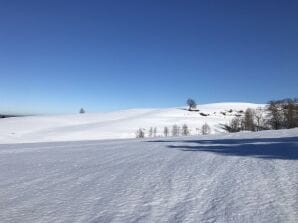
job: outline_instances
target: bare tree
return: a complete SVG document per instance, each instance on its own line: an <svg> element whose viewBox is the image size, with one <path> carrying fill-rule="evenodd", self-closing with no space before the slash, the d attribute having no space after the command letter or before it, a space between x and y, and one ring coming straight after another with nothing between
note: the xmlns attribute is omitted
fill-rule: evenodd
<svg viewBox="0 0 298 223"><path fill-rule="evenodd" d="M165 125L164 130L163 132L165 137L167 137L169 134L169 130L167 126L166 127Z"/></svg>
<svg viewBox="0 0 298 223"><path fill-rule="evenodd" d="M268 121L272 128L275 129L281 129L283 126L284 119L282 106L280 105L282 104L277 101L270 101L268 107L267 105L268 117Z"/></svg>
<svg viewBox="0 0 298 223"><path fill-rule="evenodd" d="M81 114L85 113L85 111L82 107L79 111L80 115Z"/></svg>
<svg viewBox="0 0 298 223"><path fill-rule="evenodd" d="M255 130L258 131L264 130L267 129L266 125L265 112L263 108L259 107L257 109L256 107L254 114L255 126Z"/></svg>
<svg viewBox="0 0 298 223"><path fill-rule="evenodd" d="M211 133L211 129L209 125L206 123L202 126L202 127L201 131L202 135L207 135Z"/></svg>
<svg viewBox="0 0 298 223"><path fill-rule="evenodd" d="M180 132L179 126L175 124L175 125L172 126L172 136L179 136Z"/></svg>
<svg viewBox="0 0 298 223"><path fill-rule="evenodd" d="M197 105L194 99L189 98L186 103L187 103L187 104L189 107L189 111L194 110L192 109L196 109Z"/></svg>
<svg viewBox="0 0 298 223"><path fill-rule="evenodd" d="M244 120L239 117L236 117L232 119L229 124L226 124L222 125L222 128L227 131L230 132L240 132L238 131L242 130L242 124L243 126L242 122L243 124L242 120Z"/></svg>
<svg viewBox="0 0 298 223"><path fill-rule="evenodd" d="M289 128L293 128L298 127L298 99L296 98L292 99L288 98L286 99L271 101L270 101L268 106L267 107L267 111L269 120L269 123L273 129Z"/></svg>
<svg viewBox="0 0 298 223"><path fill-rule="evenodd" d="M182 135L181 134L181 129L179 125L177 129L178 136Z"/></svg>
<svg viewBox="0 0 298 223"><path fill-rule="evenodd" d="M156 137L157 135L157 129L158 128L154 127L153 132L153 136Z"/></svg>
<svg viewBox="0 0 298 223"><path fill-rule="evenodd" d="M136 131L136 138L144 138L145 136L144 130L140 128Z"/></svg>
<svg viewBox="0 0 298 223"><path fill-rule="evenodd" d="M244 119L243 117L244 125L244 129L250 131L255 131L254 116L254 110L250 108L247 108L244 114Z"/></svg>
<svg viewBox="0 0 298 223"><path fill-rule="evenodd" d="M182 129L182 135L184 136L188 136L190 133L188 126L185 124L183 124Z"/></svg>
<svg viewBox="0 0 298 223"><path fill-rule="evenodd" d="M148 134L148 137L153 137L153 127L150 127Z"/></svg>
<svg viewBox="0 0 298 223"><path fill-rule="evenodd" d="M285 127L288 128L293 128L298 127L298 99L294 98L296 99L283 99L285 100L284 105L284 111Z"/></svg>

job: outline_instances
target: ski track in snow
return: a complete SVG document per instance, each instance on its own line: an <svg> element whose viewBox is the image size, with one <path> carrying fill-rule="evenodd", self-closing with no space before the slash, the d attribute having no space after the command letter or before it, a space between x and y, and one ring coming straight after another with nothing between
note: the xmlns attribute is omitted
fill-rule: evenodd
<svg viewBox="0 0 298 223"><path fill-rule="evenodd" d="M269 131L257 133L244 133L215 136L146 139L142 140L119 140L18 144L0 145L0 222L140 222L282 222L298 222L298 129L291 130Z"/></svg>

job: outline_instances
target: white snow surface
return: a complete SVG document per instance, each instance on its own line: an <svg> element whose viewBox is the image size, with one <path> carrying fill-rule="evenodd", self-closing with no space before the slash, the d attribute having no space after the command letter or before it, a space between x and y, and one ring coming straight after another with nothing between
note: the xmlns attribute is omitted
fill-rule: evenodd
<svg viewBox="0 0 298 223"><path fill-rule="evenodd" d="M113 112L99 113L91 113L68 115L44 116L34 116L0 119L0 143L48 142L55 141L93 140L104 139L135 138L135 132L142 127L147 134L150 127L157 127L157 135L162 135L164 126L170 127L175 124L181 126L186 123L191 130L191 134L197 134L202 125L206 123L211 126L212 134L224 131L220 128L220 124L227 124L240 110L244 111L248 108L264 107L264 104L240 103L216 103L212 104L198 105L199 112L189 111L185 108L144 109L132 109ZM199 113L209 114L209 116L203 116ZM233 112L228 112L231 108ZM221 112L225 112L224 116Z"/></svg>
<svg viewBox="0 0 298 223"><path fill-rule="evenodd" d="M21 144L0 144L0 222L44 223L63 222L151 222L250 222L267 223L298 222L298 129L259 132L173 138L103 140L99 141L56 142ZM20 119L24 124L33 120L29 119ZM61 121L56 117L53 126ZM64 124L67 118L62 117ZM37 127L33 126L37 132Z"/></svg>

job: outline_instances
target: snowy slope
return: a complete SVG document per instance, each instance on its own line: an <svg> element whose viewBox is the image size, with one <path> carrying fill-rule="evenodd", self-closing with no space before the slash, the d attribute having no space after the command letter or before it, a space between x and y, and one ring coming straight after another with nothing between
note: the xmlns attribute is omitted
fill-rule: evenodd
<svg viewBox="0 0 298 223"><path fill-rule="evenodd" d="M200 112L190 112L183 108L153 109L132 109L114 112L104 113L91 113L70 115L48 116L16 117L16 118L0 119L0 143L40 142L59 141L88 140L126 138L134 138L137 128L144 128L146 132L151 127L157 127L158 135L161 135L164 127L166 126L170 127L175 124L181 125L186 124L190 127L192 134L196 134L198 130L204 123L208 123L211 127L212 133L221 132L219 124L225 124L240 110L244 111L247 107L254 108L261 107L265 105L246 103L218 103L214 104L199 105ZM201 116L200 113L209 114L209 116ZM226 111L233 110L231 113ZM226 115L221 114L223 111Z"/></svg>
<svg viewBox="0 0 298 223"><path fill-rule="evenodd" d="M120 222L227 222L290 223L298 222L298 129L271 131L177 138L112 140L92 141L0 145L0 222L46 223L61 222Z"/></svg>

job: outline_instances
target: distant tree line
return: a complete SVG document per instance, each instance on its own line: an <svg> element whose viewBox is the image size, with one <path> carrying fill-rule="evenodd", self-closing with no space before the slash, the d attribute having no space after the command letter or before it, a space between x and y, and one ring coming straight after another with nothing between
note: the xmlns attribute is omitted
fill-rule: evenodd
<svg viewBox="0 0 298 223"><path fill-rule="evenodd" d="M291 99L273 100L268 102L268 105L264 108L260 108L254 109L248 108L244 113L243 117L236 117L232 119L230 123L222 126L222 128L229 132L237 132L245 130L250 131L257 131L273 129L275 130L280 129L288 129L298 127L298 98L293 98L295 99Z"/></svg>
<svg viewBox="0 0 298 223"><path fill-rule="evenodd" d="M248 108L244 111L239 111L237 115L227 124L223 124L222 127L225 130L229 132L250 131L257 131L275 129L288 129L298 127L298 98L288 98L286 99L269 101L265 108L261 107L254 109ZM146 129L138 129L136 133L136 137L139 138L150 137L187 136L191 134L189 127L185 124L181 126L175 124L171 127L164 127L162 132L161 130L159 133L156 127L150 127L146 133ZM202 127L196 129L198 134L203 135L207 135L211 133L211 128L206 122ZM186 102L189 111L197 111L197 105L194 99L190 98ZM231 108L227 113L232 113L233 111ZM226 112L220 112L225 115L226 115ZM202 116L208 116L209 114L204 115Z"/></svg>
<svg viewBox="0 0 298 223"><path fill-rule="evenodd" d="M175 124L171 127L166 126L162 129L164 130L159 132L158 131L157 127L150 127L147 132L146 129L142 128L139 128L136 132L136 138L141 138L150 137L148 138L155 137L165 137L172 136L176 137L181 136L187 136L191 135L191 131L186 123L181 126ZM209 125L206 122L202 127L201 129L198 129L198 134L206 135L211 133L211 129Z"/></svg>
<svg viewBox="0 0 298 223"><path fill-rule="evenodd" d="M26 115L20 115L6 114L0 114L0 118L6 118L17 117L21 117Z"/></svg>
<svg viewBox="0 0 298 223"><path fill-rule="evenodd" d="M175 124L171 127L166 126L162 129L164 130L158 134L158 131L156 127L150 127L146 134L146 129L142 128L139 128L136 132L136 138L155 137L181 136L187 136L191 134L191 131L186 123L181 126ZM189 111L198 111L197 108L197 104L195 100L191 98L188 98L186 102ZM197 129L198 133L199 134L206 135L211 133L211 129L209 125L206 123L200 128L202 129Z"/></svg>

